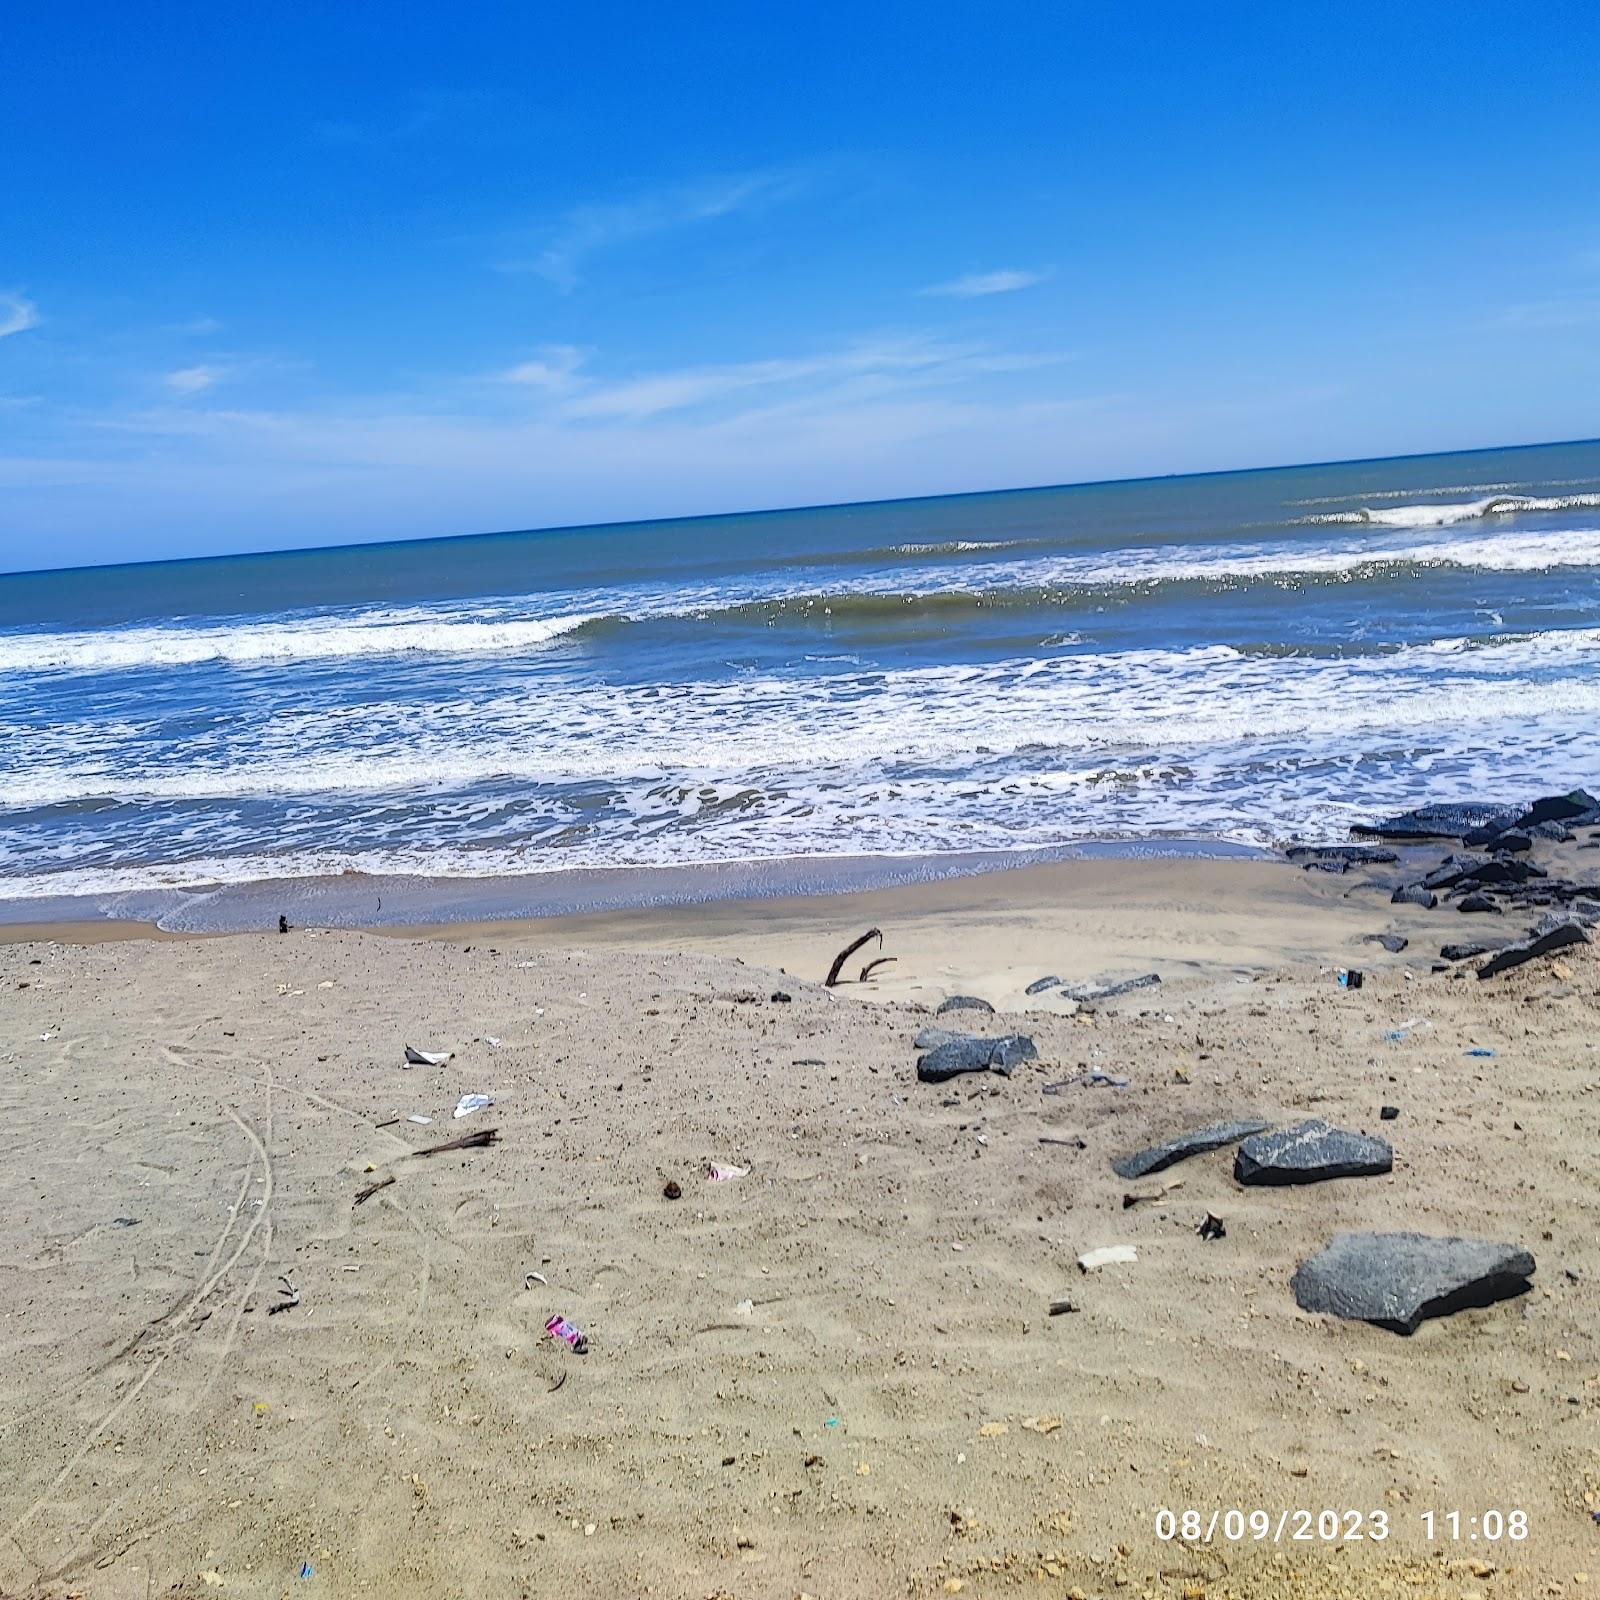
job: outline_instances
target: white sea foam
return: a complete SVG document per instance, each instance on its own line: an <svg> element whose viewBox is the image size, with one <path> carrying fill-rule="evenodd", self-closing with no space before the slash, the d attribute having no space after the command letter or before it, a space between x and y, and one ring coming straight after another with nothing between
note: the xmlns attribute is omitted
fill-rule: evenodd
<svg viewBox="0 0 1600 1600"><path fill-rule="evenodd" d="M1384 507L1369 507L1314 515L1304 520L1311 524L1358 524L1403 529L1452 526L1493 516L1557 512L1600 507L1600 493L1578 493L1559 496L1537 496L1502 494L1469 501L1433 503Z"/></svg>
<svg viewBox="0 0 1600 1600"><path fill-rule="evenodd" d="M94 801L250 801L299 796L438 796L499 784L513 800L530 786L609 784L632 792L653 782L743 785L765 794L801 788L848 768L848 787L860 788L863 773L900 770L909 780L930 767L964 771L985 759L1041 750L1041 770L1077 770L1095 751L1158 752L1165 758L1229 748L1245 759L1252 748L1278 740L1298 749L1363 751L1389 740L1415 744L1447 732L1580 719L1600 727L1600 628L1482 639L1447 639L1382 653L1339 657L1249 654L1221 645L1182 651L1141 650L873 673L868 694L856 674L803 678L759 673L661 687L574 683L447 703L379 702L330 710L285 710L225 736L212 729L188 744L96 749L91 758L34 764L23 749L0 769L0 805L21 810Z"/></svg>
<svg viewBox="0 0 1600 1600"><path fill-rule="evenodd" d="M68 633L28 633L0 636L0 672L88 672L220 662L251 666L298 661L325 661L407 653L460 654L524 652L541 649L592 620L586 615L481 620L441 613L414 612L406 615L357 613L317 618L252 619L232 625L135 627Z"/></svg>

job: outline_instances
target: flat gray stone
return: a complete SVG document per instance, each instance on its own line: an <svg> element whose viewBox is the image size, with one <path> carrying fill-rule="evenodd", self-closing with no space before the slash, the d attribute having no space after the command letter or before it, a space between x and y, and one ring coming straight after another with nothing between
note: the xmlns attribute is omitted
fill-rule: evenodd
<svg viewBox="0 0 1600 1600"><path fill-rule="evenodd" d="M1494 954L1477 969L1478 979L1486 979L1535 958L1574 944L1590 942L1583 926L1575 919L1558 922L1526 940L1511 944Z"/></svg>
<svg viewBox="0 0 1600 1600"><path fill-rule="evenodd" d="M972 1010L992 1014L995 1008L988 1002L978 997L958 994L946 998L936 1009L936 1016L959 1010Z"/></svg>
<svg viewBox="0 0 1600 1600"><path fill-rule="evenodd" d="M1098 981L1091 983L1066 987L1065 992L1070 998L1083 1002L1104 1000L1159 984L1161 980L1158 974L1148 973L1126 979L1114 981Z"/></svg>
<svg viewBox="0 0 1600 1600"><path fill-rule="evenodd" d="M969 1072L992 1070L1008 1077L1015 1066L1037 1058L1037 1051L1032 1038L1019 1033L995 1038L958 1036L938 1045L918 1060L917 1075L920 1081L935 1083Z"/></svg>
<svg viewBox="0 0 1600 1600"><path fill-rule="evenodd" d="M1369 1322L1409 1336L1423 1320L1489 1304L1525 1291L1537 1265L1532 1254L1515 1246L1482 1240L1402 1233L1339 1233L1325 1250L1300 1266L1291 1283L1301 1309Z"/></svg>
<svg viewBox="0 0 1600 1600"><path fill-rule="evenodd" d="M1384 1174L1392 1169L1392 1148L1381 1139L1331 1126L1314 1118L1291 1128L1258 1134L1244 1141L1235 1158L1235 1178L1243 1185L1281 1185L1309 1183L1341 1178Z"/></svg>
<svg viewBox="0 0 1600 1600"><path fill-rule="evenodd" d="M1409 941L1405 936L1393 933L1374 933L1363 936L1363 942L1376 943L1390 953L1400 953L1407 948Z"/></svg>
<svg viewBox="0 0 1600 1600"><path fill-rule="evenodd" d="M914 1048L920 1051L930 1050L965 1036L953 1030L931 1025L920 1030L913 1042Z"/></svg>
<svg viewBox="0 0 1600 1600"><path fill-rule="evenodd" d="M1437 896L1419 882L1398 887L1391 895L1391 904L1413 904L1431 910L1437 906Z"/></svg>
<svg viewBox="0 0 1600 1600"><path fill-rule="evenodd" d="M1059 976L1051 975L1036 980L1028 985L1024 991L1026 995L1032 996L1052 988L1061 986L1063 981Z"/></svg>
<svg viewBox="0 0 1600 1600"><path fill-rule="evenodd" d="M1124 1179L1136 1179L1164 1169L1184 1159L1230 1145L1267 1129L1271 1125L1260 1121L1235 1121L1204 1126L1176 1136L1159 1144L1113 1161L1113 1170Z"/></svg>

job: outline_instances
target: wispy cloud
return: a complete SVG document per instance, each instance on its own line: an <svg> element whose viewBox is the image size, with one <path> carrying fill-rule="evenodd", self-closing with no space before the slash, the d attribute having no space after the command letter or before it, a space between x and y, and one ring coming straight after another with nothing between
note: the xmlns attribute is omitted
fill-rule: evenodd
<svg viewBox="0 0 1600 1600"><path fill-rule="evenodd" d="M550 345L542 348L535 357L511 367L501 375L503 381L552 391L560 391L570 388L577 372L585 358L584 352L577 347L569 345Z"/></svg>
<svg viewBox="0 0 1600 1600"><path fill-rule="evenodd" d="M1497 320L1500 326L1526 330L1560 329L1592 325L1600 321L1600 295L1524 303L1507 308Z"/></svg>
<svg viewBox="0 0 1600 1600"><path fill-rule="evenodd" d="M165 375L164 381L168 388L181 395L192 395L201 393L214 387L225 375L225 369L212 365L195 365L172 371Z"/></svg>
<svg viewBox="0 0 1600 1600"><path fill-rule="evenodd" d="M927 287L919 291L922 295L966 299L983 297L1014 292L1034 286L1044 281L1049 275L1044 272L1021 269L1000 269L991 272L969 275Z"/></svg>
<svg viewBox="0 0 1600 1600"><path fill-rule="evenodd" d="M0 339L36 327L40 321L36 305L21 294L13 292L0 293Z"/></svg>
<svg viewBox="0 0 1600 1600"><path fill-rule="evenodd" d="M223 324L216 318L209 316L199 316L186 321L170 325L168 331L177 334L196 337L205 337L219 332Z"/></svg>
<svg viewBox="0 0 1600 1600"><path fill-rule="evenodd" d="M622 202L583 206L566 214L531 255L512 257L495 263L495 270L511 274L524 273L540 276L566 293L580 284L586 262L597 253L645 238L721 218L784 198L797 184L792 174L760 172L706 179L637 196Z"/></svg>
<svg viewBox="0 0 1600 1600"><path fill-rule="evenodd" d="M1053 364L1066 358L1054 353L1015 355L923 337L864 341L813 355L671 369L586 389L561 404L561 415L570 419L638 422L667 413L705 407L733 399L745 399L764 407L776 399L802 397L818 403L935 384L956 384L994 374Z"/></svg>

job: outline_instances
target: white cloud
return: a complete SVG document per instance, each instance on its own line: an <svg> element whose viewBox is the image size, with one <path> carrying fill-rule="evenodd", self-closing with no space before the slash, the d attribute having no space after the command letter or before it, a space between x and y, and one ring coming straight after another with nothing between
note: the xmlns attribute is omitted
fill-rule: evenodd
<svg viewBox="0 0 1600 1600"><path fill-rule="evenodd" d="M691 225L728 216L763 202L778 201L795 186L792 177L777 173L757 173L707 179L646 194L624 202L579 207L567 215L533 256L498 261L496 270L507 273L530 273L542 277L566 293L578 286L586 260L598 251Z"/></svg>
<svg viewBox="0 0 1600 1600"><path fill-rule="evenodd" d="M501 375L506 382L557 391L569 388L578 369L585 359L584 352L575 346L565 345L544 346L536 357L512 367Z"/></svg>
<svg viewBox="0 0 1600 1600"><path fill-rule="evenodd" d="M927 287L919 292L925 295L967 299L984 297L1018 291L1037 285L1047 279L1048 273L1021 269L1001 269L986 273L969 275Z"/></svg>
<svg viewBox="0 0 1600 1600"><path fill-rule="evenodd" d="M0 339L38 326L39 318L36 305L19 293L0 293Z"/></svg>
<svg viewBox="0 0 1600 1600"><path fill-rule="evenodd" d="M223 377L223 369L213 366L197 365L172 371L166 375L164 381L169 388L181 395L197 394L213 387Z"/></svg>

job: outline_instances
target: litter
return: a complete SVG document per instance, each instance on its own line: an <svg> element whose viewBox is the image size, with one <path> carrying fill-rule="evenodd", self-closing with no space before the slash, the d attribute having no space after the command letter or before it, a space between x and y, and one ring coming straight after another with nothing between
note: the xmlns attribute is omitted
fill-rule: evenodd
<svg viewBox="0 0 1600 1600"><path fill-rule="evenodd" d="M495 1104L492 1096L481 1094L467 1094L460 1098L452 1114L454 1119L459 1119L480 1110L487 1108Z"/></svg>
<svg viewBox="0 0 1600 1600"><path fill-rule="evenodd" d="M1050 1303L1048 1314L1052 1317L1077 1312L1078 1308L1075 1302L1068 1299L1057 1299Z"/></svg>
<svg viewBox="0 0 1600 1600"><path fill-rule="evenodd" d="M1226 1237L1226 1230L1223 1219L1212 1213L1208 1212L1196 1230L1200 1238L1207 1241L1217 1240Z"/></svg>
<svg viewBox="0 0 1600 1600"><path fill-rule="evenodd" d="M588 1347L586 1336L579 1327L557 1313L547 1320L545 1328L549 1335L569 1345L573 1352L580 1355L586 1354Z"/></svg>
<svg viewBox="0 0 1600 1600"><path fill-rule="evenodd" d="M1432 1032L1433 1024L1428 1019L1421 1017L1414 1017L1403 1022L1396 1028L1386 1031L1383 1037L1390 1042L1401 1042L1414 1032Z"/></svg>
<svg viewBox="0 0 1600 1600"><path fill-rule="evenodd" d="M278 1275L280 1300L267 1307L269 1315L288 1311L299 1305L301 1300L300 1294L294 1287L288 1275Z"/></svg>
<svg viewBox="0 0 1600 1600"><path fill-rule="evenodd" d="M535 1281L548 1287L548 1280L541 1272L531 1271L525 1274L525 1289L530 1289Z"/></svg>
<svg viewBox="0 0 1600 1600"><path fill-rule="evenodd" d="M498 1127L482 1130L445 1141L433 1146L416 1149L411 1153L418 1156L430 1156L434 1154L489 1146L497 1143L499 1139Z"/></svg>
<svg viewBox="0 0 1600 1600"><path fill-rule="evenodd" d="M753 1317L754 1309L754 1302L748 1298L738 1303L733 1309L733 1314L746 1319Z"/></svg>
<svg viewBox="0 0 1600 1600"><path fill-rule="evenodd" d="M1128 1086L1129 1080L1106 1073L1097 1071L1086 1074L1080 1081L1086 1087L1103 1087L1124 1088Z"/></svg>
<svg viewBox="0 0 1600 1600"><path fill-rule="evenodd" d="M1340 986L1352 990L1361 989L1363 982L1363 972L1355 969L1338 969L1337 976Z"/></svg>
<svg viewBox="0 0 1600 1600"><path fill-rule="evenodd" d="M304 1562L299 1570L298 1577L303 1580L312 1578L314 1575L314 1568L309 1560Z"/></svg>
<svg viewBox="0 0 1600 1600"><path fill-rule="evenodd" d="M378 1192L396 1182L396 1176L391 1173L358 1191L354 1198L353 1206L359 1206Z"/></svg>
<svg viewBox="0 0 1600 1600"><path fill-rule="evenodd" d="M712 1181L730 1181L739 1179L749 1174L750 1168L712 1163L707 1166L707 1180Z"/></svg>
<svg viewBox="0 0 1600 1600"><path fill-rule="evenodd" d="M1495 1057L1496 1053L1492 1048L1474 1047L1466 1050L1465 1054L1469 1057L1476 1058L1491 1059Z"/></svg>
<svg viewBox="0 0 1600 1600"><path fill-rule="evenodd" d="M503 1043L500 1038L493 1036L483 1036L482 1042L492 1048L499 1049Z"/></svg>
<svg viewBox="0 0 1600 1600"><path fill-rule="evenodd" d="M443 1066L453 1058L454 1052L449 1051L435 1052L418 1050L408 1044L404 1048L405 1063L409 1066L416 1065Z"/></svg>
<svg viewBox="0 0 1600 1600"><path fill-rule="evenodd" d="M431 1117L415 1114L407 1116L406 1120L411 1123L421 1125L430 1125L433 1119Z"/></svg>
<svg viewBox="0 0 1600 1600"><path fill-rule="evenodd" d="M1123 1210L1129 1209L1141 1203L1160 1200L1174 1190L1182 1186L1184 1180L1180 1177L1166 1181L1153 1191L1140 1193L1130 1191L1123 1194L1122 1201Z"/></svg>
<svg viewBox="0 0 1600 1600"><path fill-rule="evenodd" d="M1082 1271L1087 1273L1108 1265L1137 1263L1136 1247L1129 1245L1117 1245L1097 1248L1079 1256L1077 1263Z"/></svg>

